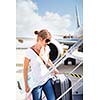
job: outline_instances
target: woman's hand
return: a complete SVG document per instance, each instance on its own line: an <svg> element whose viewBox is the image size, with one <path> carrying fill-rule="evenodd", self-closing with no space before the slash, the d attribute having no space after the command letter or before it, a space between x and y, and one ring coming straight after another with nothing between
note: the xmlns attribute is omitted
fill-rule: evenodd
<svg viewBox="0 0 100 100"><path fill-rule="evenodd" d="M29 84L25 85L25 91L28 93L30 90L29 86L27 85Z"/></svg>
<svg viewBox="0 0 100 100"><path fill-rule="evenodd" d="M55 76L57 74L59 74L59 73L58 69L55 69L54 72Z"/></svg>

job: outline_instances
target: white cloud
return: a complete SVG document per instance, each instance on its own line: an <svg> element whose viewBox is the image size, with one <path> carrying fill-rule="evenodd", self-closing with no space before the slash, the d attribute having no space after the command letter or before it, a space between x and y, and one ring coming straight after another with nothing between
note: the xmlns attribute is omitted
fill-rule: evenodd
<svg viewBox="0 0 100 100"><path fill-rule="evenodd" d="M52 33L55 34L61 34L65 33L63 34L67 33L67 30L68 28L71 24L70 17L69 15L65 15L61 16L59 14L50 12L47 11L44 16L40 16L38 13L38 9L39 10L37 5L36 4L31 1L33 0L17 0L16 5L16 32L17 34L15 35L20 36L31 36L33 35L32 32L34 30L46 28Z"/></svg>
<svg viewBox="0 0 100 100"><path fill-rule="evenodd" d="M62 16L58 15L60 14L50 12L46 12L45 16L42 17L44 18L42 18L44 22L46 22L47 27L55 34L59 34L66 33L67 32L67 28L71 25L70 24L69 16L66 15Z"/></svg>

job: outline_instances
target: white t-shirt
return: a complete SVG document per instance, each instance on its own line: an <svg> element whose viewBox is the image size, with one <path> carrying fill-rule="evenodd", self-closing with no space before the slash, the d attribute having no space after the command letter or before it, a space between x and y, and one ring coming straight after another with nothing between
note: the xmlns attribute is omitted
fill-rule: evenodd
<svg viewBox="0 0 100 100"><path fill-rule="evenodd" d="M35 87L39 85L42 85L47 82L47 80L51 77L49 76L48 76L42 81L38 84L37 84L49 70L48 69L39 56L30 48L29 47L26 51L26 53L25 57L26 57L30 60L29 65L30 67L31 65L31 75L33 79L34 88ZM48 61L49 55L48 57L50 50L48 46L46 46L45 52L42 52L42 48L41 50L42 54L41 54L43 59L45 62L46 64Z"/></svg>

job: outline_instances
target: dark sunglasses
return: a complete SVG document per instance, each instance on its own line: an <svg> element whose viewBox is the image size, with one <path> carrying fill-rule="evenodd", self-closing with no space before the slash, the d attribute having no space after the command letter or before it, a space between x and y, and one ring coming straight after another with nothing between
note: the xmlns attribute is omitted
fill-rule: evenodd
<svg viewBox="0 0 100 100"><path fill-rule="evenodd" d="M51 41L50 39L46 39L45 42L47 43Z"/></svg>

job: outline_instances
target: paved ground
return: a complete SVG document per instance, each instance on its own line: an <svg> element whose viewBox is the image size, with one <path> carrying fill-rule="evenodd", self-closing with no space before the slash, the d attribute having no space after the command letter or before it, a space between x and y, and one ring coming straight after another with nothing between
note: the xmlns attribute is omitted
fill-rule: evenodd
<svg viewBox="0 0 100 100"><path fill-rule="evenodd" d="M83 65L82 65L79 67L73 72L72 75L69 75L67 74L68 75L68 77L71 81L72 82L72 86L74 83L81 78L83 74ZM70 73L77 65L74 66L74 65L60 65L60 67L58 67L58 69L60 71L60 73ZM74 86L72 90L73 91L73 94L79 85L81 85L83 83L83 80L80 81L78 84ZM82 87L81 90L79 92L81 92L82 93L83 91L82 91ZM74 75L75 73L77 76ZM73 76L72 76L73 75Z"/></svg>

